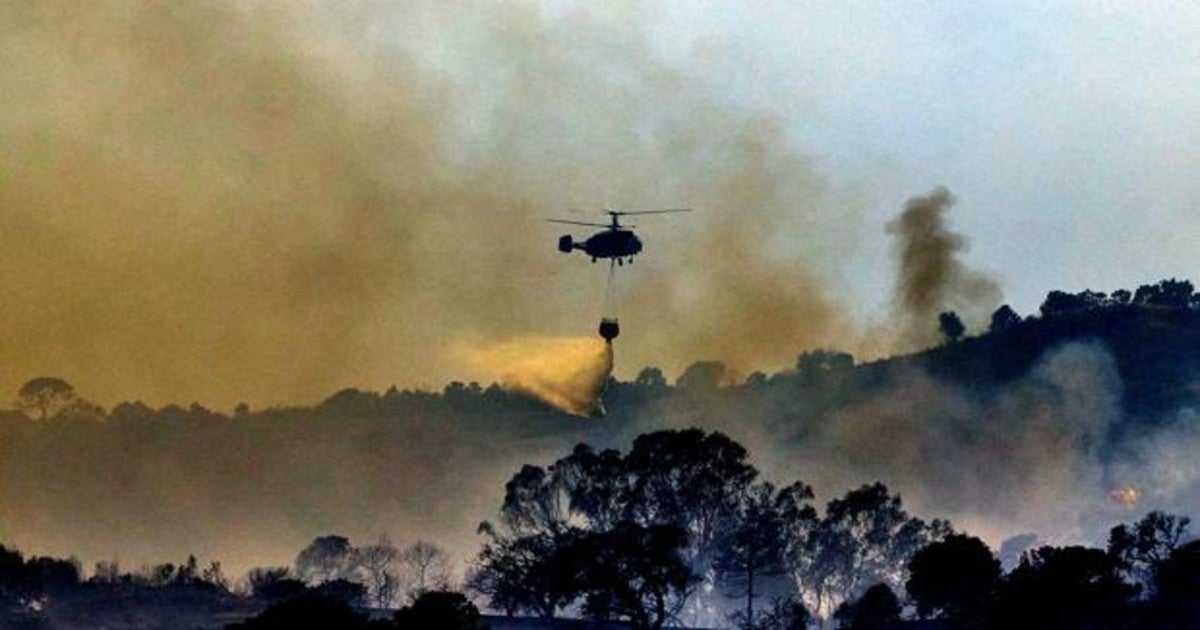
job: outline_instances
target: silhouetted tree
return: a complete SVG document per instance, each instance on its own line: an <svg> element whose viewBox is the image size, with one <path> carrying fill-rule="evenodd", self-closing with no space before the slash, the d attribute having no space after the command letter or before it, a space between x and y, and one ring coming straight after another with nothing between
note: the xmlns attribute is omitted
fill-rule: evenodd
<svg viewBox="0 0 1200 630"><path fill-rule="evenodd" d="M15 549L9 549L0 544L0 602L12 602L24 596L29 590L30 586L25 569L23 555Z"/></svg>
<svg viewBox="0 0 1200 630"><path fill-rule="evenodd" d="M1049 292L1039 309L1042 316L1046 317L1078 311L1084 310L1094 305L1085 297L1057 290Z"/></svg>
<svg viewBox="0 0 1200 630"><path fill-rule="evenodd" d="M175 579L177 572L177 567L172 563L163 563L153 566L145 577L148 584L155 587L161 587L172 583Z"/></svg>
<svg viewBox="0 0 1200 630"><path fill-rule="evenodd" d="M201 573L201 580L214 586L224 591L229 591L230 582L224 573L220 562L213 560Z"/></svg>
<svg viewBox="0 0 1200 630"><path fill-rule="evenodd" d="M1111 528L1108 540L1108 552L1117 560L1119 569L1128 577L1138 584L1148 584L1153 576L1154 567L1168 557L1187 537L1190 518L1176 516L1153 510L1132 526L1122 524Z"/></svg>
<svg viewBox="0 0 1200 630"><path fill-rule="evenodd" d="M786 528L780 503L786 500L786 495L777 496L774 486L764 482L751 487L741 499L734 515L719 543L714 564L718 583L726 588L733 597L745 597L745 611L740 617L743 627L757 628L754 607L755 598L762 595L762 582L764 578L780 575L786 572L785 555L787 544L785 537Z"/></svg>
<svg viewBox="0 0 1200 630"><path fill-rule="evenodd" d="M546 617L575 597L555 576L564 569L559 556L551 563L551 553L588 532L608 532L625 518L646 525L673 523L693 533L702 544L689 548L688 559L710 562L717 530L736 504L736 499L756 473L745 461L746 451L723 435L691 430L658 432L639 436L627 457L614 450L595 451L583 444L548 468L526 465L507 483L501 514L502 533L486 527L492 540L484 546L471 577L471 589L488 596L491 606L503 610L529 610Z"/></svg>
<svg viewBox="0 0 1200 630"><path fill-rule="evenodd" d="M1128 604L1137 589L1121 580L1117 560L1103 550L1077 547L1043 547L1026 553L1018 566L1003 581L998 592L996 623L1001 627L1103 628L1120 628L1127 620Z"/></svg>
<svg viewBox="0 0 1200 630"><path fill-rule="evenodd" d="M376 543L355 549L353 553L353 563L361 572L370 597L376 607L390 607L399 593L400 584L398 572L401 553L386 536L381 536Z"/></svg>
<svg viewBox="0 0 1200 630"><path fill-rule="evenodd" d="M690 541L688 558L699 573L708 572L720 529L733 517L738 501L757 476L757 470L747 462L748 454L741 445L719 432L708 433L698 429L659 431L638 436L626 458L626 470L631 478L627 511L634 521L646 525L667 523L677 525L687 533Z"/></svg>
<svg viewBox="0 0 1200 630"><path fill-rule="evenodd" d="M900 623L900 614L902 610L899 600L891 588L885 584L879 583L868 588L858 599L842 603L833 615L838 628L849 630L883 630L898 627Z"/></svg>
<svg viewBox="0 0 1200 630"><path fill-rule="evenodd" d="M916 606L918 615L925 618L938 617L953 621L960 625L973 625L982 621L998 584L1001 573L999 562L981 539L961 534L951 534L942 540L931 543L913 555L908 564L909 577L906 583L906 590Z"/></svg>
<svg viewBox="0 0 1200 630"><path fill-rule="evenodd" d="M557 549L555 564L568 568L573 586L585 599L584 609L590 616L603 619L626 619L635 629L660 629L676 616L686 601L693 587L699 580L682 556L682 551L687 547L688 537L684 529L671 525L643 525L624 521L609 531L588 533Z"/></svg>
<svg viewBox="0 0 1200 630"><path fill-rule="evenodd" d="M351 567L353 549L347 537L335 535L319 536L299 553L295 561L296 572L300 579L312 584L343 578Z"/></svg>
<svg viewBox="0 0 1200 630"><path fill-rule="evenodd" d="M486 522L481 528L491 538L484 545L476 560L474 569L468 574L467 585L470 590L488 598L488 607L511 615L524 611L546 619L554 618L558 610L576 598L575 588L559 563L556 553L578 534L570 530L554 534L546 532L515 537L498 535Z"/></svg>
<svg viewBox="0 0 1200 630"><path fill-rule="evenodd" d="M991 317L991 322L989 328L989 332L994 333L1002 332L1010 329L1021 323L1021 318L1009 305L1005 304L995 310Z"/></svg>
<svg viewBox="0 0 1200 630"><path fill-rule="evenodd" d="M1110 296L1110 302L1117 305L1126 305L1130 303L1132 299L1132 295L1131 292L1125 289L1119 289L1112 292Z"/></svg>
<svg viewBox="0 0 1200 630"><path fill-rule="evenodd" d="M953 311L947 311L939 314L939 329L948 342L954 342L961 338L965 331L965 327L957 314Z"/></svg>
<svg viewBox="0 0 1200 630"><path fill-rule="evenodd" d="M624 458L615 449L605 449L597 453L587 444L578 444L570 455L557 461L552 467L555 484L566 492L570 512L585 519L590 529L606 531L626 517L631 483Z"/></svg>
<svg viewBox="0 0 1200 630"><path fill-rule="evenodd" d="M484 630L488 626L482 622L479 610L462 593L446 591L430 591L422 594L410 605L398 610L394 616L397 630Z"/></svg>
<svg viewBox="0 0 1200 630"><path fill-rule="evenodd" d="M823 516L813 527L801 544L791 555L792 570L801 593L819 614L835 607L838 603L858 596L868 584L882 582L899 588L904 584L906 564L911 556L932 541L944 538L951 530L945 521L935 520L930 523L911 517L903 510L900 497L891 495L884 484L876 483L848 492L843 498L830 501Z"/></svg>
<svg viewBox="0 0 1200 630"><path fill-rule="evenodd" d="M1133 303L1176 308L1187 308L1191 303L1194 292L1194 288L1191 282L1186 280L1178 280L1172 279L1163 280L1154 285L1142 285L1134 292Z"/></svg>
<svg viewBox="0 0 1200 630"><path fill-rule="evenodd" d="M39 377L26 382L18 391L17 407L26 411L36 411L40 420L56 415L77 401L77 396L73 387L63 379L54 377Z"/></svg>
<svg viewBox="0 0 1200 630"><path fill-rule="evenodd" d="M501 510L501 523L515 534L521 535L544 532L555 533L565 528L569 517L570 502L565 489L551 471L539 466L526 464L506 483L504 500Z"/></svg>
<svg viewBox="0 0 1200 630"><path fill-rule="evenodd" d="M55 593L61 593L69 591L77 587L81 582L81 570L78 561L73 559L64 560L50 557L34 557L26 561L25 566L26 578L31 588L42 592Z"/></svg>
<svg viewBox="0 0 1200 630"><path fill-rule="evenodd" d="M1153 578L1152 621L1157 628L1193 628L1200 627L1200 541L1193 541L1172 550L1169 556L1156 564Z"/></svg>
<svg viewBox="0 0 1200 630"><path fill-rule="evenodd" d="M400 556L400 564L408 580L411 596L415 598L430 590L444 591L449 589L450 573L450 556L441 548L429 542L419 540L404 549Z"/></svg>

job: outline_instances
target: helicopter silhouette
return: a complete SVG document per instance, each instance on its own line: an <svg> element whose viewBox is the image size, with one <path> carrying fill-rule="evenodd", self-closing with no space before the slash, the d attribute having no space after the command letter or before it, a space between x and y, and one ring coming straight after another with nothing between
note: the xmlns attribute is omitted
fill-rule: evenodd
<svg viewBox="0 0 1200 630"><path fill-rule="evenodd" d="M569 253L575 250L581 250L595 262L599 259L615 259L618 265L623 265L627 261L633 263L633 257L642 251L643 243L631 229L637 226L620 224L620 216L641 215L683 212L691 212L686 208L639 211L624 211L604 210L610 217L610 223L606 224L560 219L547 219L548 222L606 228L604 231L597 232L582 242L575 241L571 235L562 235L557 245L560 252Z"/></svg>

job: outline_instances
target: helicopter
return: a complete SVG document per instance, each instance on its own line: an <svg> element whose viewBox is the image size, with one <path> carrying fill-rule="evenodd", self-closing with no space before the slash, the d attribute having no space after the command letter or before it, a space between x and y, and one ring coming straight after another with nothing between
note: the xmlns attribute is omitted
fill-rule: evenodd
<svg viewBox="0 0 1200 630"><path fill-rule="evenodd" d="M548 222L606 228L605 230L594 234L581 243L574 240L571 235L562 235L557 245L560 252L569 253L575 250L581 250L590 257L593 263L602 258L614 259L621 266L627 261L632 264L634 256L642 251L643 243L631 230L637 226L620 224L620 217L630 215L642 215L681 212L690 212L690 208L674 208L668 209L641 211L624 211L604 210L610 217L610 223L606 224L560 219L547 219Z"/></svg>

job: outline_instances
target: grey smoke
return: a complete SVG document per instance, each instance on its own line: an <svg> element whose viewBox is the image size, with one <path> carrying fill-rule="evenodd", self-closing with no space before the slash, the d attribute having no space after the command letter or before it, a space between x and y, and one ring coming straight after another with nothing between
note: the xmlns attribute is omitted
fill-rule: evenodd
<svg viewBox="0 0 1200 630"><path fill-rule="evenodd" d="M926 347L938 339L936 317L942 310L955 310L970 324L978 326L999 303L1001 294L998 283L987 275L967 267L960 258L969 245L966 237L949 229L946 216L956 200L947 189L938 187L926 195L912 197L907 201L901 214L888 225L888 232L895 236L896 272L893 305L900 319L900 342L910 349Z"/></svg>

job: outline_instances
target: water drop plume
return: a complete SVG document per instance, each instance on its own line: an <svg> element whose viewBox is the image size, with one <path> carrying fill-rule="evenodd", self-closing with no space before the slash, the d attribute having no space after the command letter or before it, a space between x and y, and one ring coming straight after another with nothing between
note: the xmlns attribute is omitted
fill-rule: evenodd
<svg viewBox="0 0 1200 630"><path fill-rule="evenodd" d="M599 339L583 337L523 337L498 343L466 349L464 353L467 361L478 369L495 375L497 382L505 389L529 395L569 414L588 417L598 417L604 414L601 395L613 367L613 355L612 346Z"/></svg>

